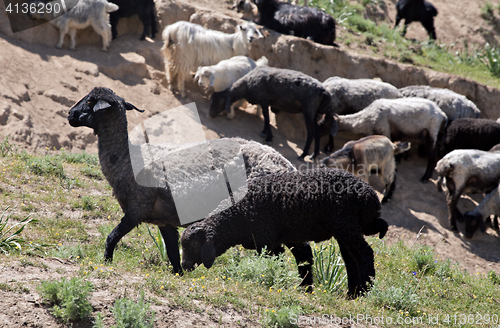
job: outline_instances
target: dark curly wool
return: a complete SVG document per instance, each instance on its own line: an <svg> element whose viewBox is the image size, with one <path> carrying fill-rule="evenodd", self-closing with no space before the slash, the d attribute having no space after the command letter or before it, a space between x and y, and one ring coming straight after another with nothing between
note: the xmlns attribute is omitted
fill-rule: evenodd
<svg viewBox="0 0 500 328"><path fill-rule="evenodd" d="M92 128L98 137L98 151L101 168L103 173L113 190L114 195L118 201L125 215L107 238L104 255L106 260L112 260L115 246L120 240L124 236L140 223L144 222L158 225L166 245L168 257L176 273L182 273L178 244L178 233L177 228L180 224L179 218L171 192L169 188L145 187L137 184L131 163L127 125L126 110L137 109L107 88L97 87L71 108L68 118L70 125L74 127L84 126ZM244 159L248 178L276 172L295 170L292 164L271 148L254 142L236 138L224 140L232 140L238 142Z"/></svg>
<svg viewBox="0 0 500 328"><path fill-rule="evenodd" d="M269 249L274 249L282 243L289 247L309 241L320 242L334 237L338 241L348 274L349 296L356 296L365 291L375 273L373 251L365 240L363 235L379 234L382 239L388 228L386 221L380 218L381 206L376 193L368 184L346 171L334 169L317 169L319 170L299 171L277 175L270 175L255 179L249 183L247 195L237 204L226 210L190 226L182 235L183 260L182 264L185 269L192 269L194 265L203 263L207 267L211 267L215 258L231 247L240 244L245 248L261 250L265 245ZM304 279L304 272L312 268L312 254L302 257L306 252L298 255L294 253L297 263L306 261L310 264L298 269ZM312 278L309 273L308 279L307 284L312 284Z"/></svg>
<svg viewBox="0 0 500 328"><path fill-rule="evenodd" d="M144 40L146 36L151 36L153 39L158 31L156 22L155 5L154 0L113 0L112 2L120 7L117 11L110 13L110 21L112 33L112 39L117 39L117 25L120 18L129 17L137 13L143 24L143 32L139 40Z"/></svg>
<svg viewBox="0 0 500 328"><path fill-rule="evenodd" d="M307 131L307 138L303 154L299 157L302 159L307 155L313 138L315 141L313 158L319 154L320 131L318 125L318 120L322 114L334 113L332 98L321 82L299 71L263 66L258 66L237 81L229 88L223 91L213 93L210 106L210 116L215 117L222 111L230 111L230 105L240 99L246 99L249 103L261 106L264 118L264 128L261 134L269 144L273 139L269 118L269 105L275 110L280 110L291 113L303 113ZM333 135L337 129L336 121L332 121L333 126L328 128Z"/></svg>
<svg viewBox="0 0 500 328"><path fill-rule="evenodd" d="M430 39L436 39L436 34L434 24L434 18L438 13L436 8L430 3L426 1L422 0L399 0L396 4L396 10L397 10L395 27L397 27L401 20L404 19L405 20L403 32L403 36L405 35L407 27L410 23L415 22L420 22L429 34Z"/></svg>
<svg viewBox="0 0 500 328"><path fill-rule="evenodd" d="M293 35L302 38L306 38L318 43L337 46L335 43L335 19L330 15L316 8L298 6L275 0L254 0L259 12L259 18L255 21L259 24L283 34Z"/></svg>
<svg viewBox="0 0 500 328"><path fill-rule="evenodd" d="M467 118L460 118L451 122L446 129L445 134L444 141L441 146L440 157L441 158L452 151L458 149L475 149L487 151L496 145L500 143L500 124L495 121L489 119Z"/></svg>

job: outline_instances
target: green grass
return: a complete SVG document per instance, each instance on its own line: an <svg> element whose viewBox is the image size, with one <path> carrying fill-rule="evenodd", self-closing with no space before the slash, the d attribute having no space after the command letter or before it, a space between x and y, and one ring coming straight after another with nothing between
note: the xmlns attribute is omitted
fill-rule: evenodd
<svg viewBox="0 0 500 328"><path fill-rule="evenodd" d="M48 276L58 272L68 279L76 276L81 281L93 281L94 288L89 295L103 290L114 298L108 309L91 310L87 318L112 317L112 324L117 324L111 310L114 301L145 292L142 304L164 304L193 313L207 312L207 307L221 313L230 308L258 325L273 327L303 326L306 321L316 317L336 320L363 315L360 322L373 318L389 318L410 322L423 327L435 327L428 322L438 316L441 324L448 327L473 327L460 324L461 314L500 316L500 273L492 271L485 275L471 274L449 260L440 259L430 247L417 244L410 248L402 240L391 245L376 238L366 238L374 251L376 274L373 289L365 296L352 301L346 298L347 289L342 261L338 254L338 246L334 239L313 245L315 281L314 292L308 293L301 287L294 258L289 250L278 257L271 257L238 247L232 248L218 258L210 270L202 266L181 276L173 275L167 257L159 252L162 248L156 226L150 229L143 224L132 230L117 244L112 264L104 263L103 255L106 237L118 223L123 215L105 180L86 175L81 169L87 166L98 170L94 155L74 155L61 151L43 155L32 155L14 151L0 157L0 180L3 186L17 186L5 189L0 195L0 206L5 209L9 205L9 226L19 223L29 215L38 221L29 223L17 236L25 241L21 249L8 249L9 255L0 254L2 263L27 269L35 267L46 271ZM38 281L23 284L13 281L0 282L0 291L11 293L36 292L34 287L42 284ZM67 263L63 271L44 265L44 260L55 258ZM61 174L80 183L69 188L59 180ZM33 206L36 210L28 213L21 204ZM33 170L30 163L40 163L41 171ZM443 322L446 314L457 317L449 317L450 323ZM213 321L218 323L219 315L214 313ZM125 292L118 286L126 281ZM52 302L62 310L62 303ZM28 245L46 245L36 248ZM396 326L385 323L378 326ZM133 304L139 304L135 297Z"/></svg>

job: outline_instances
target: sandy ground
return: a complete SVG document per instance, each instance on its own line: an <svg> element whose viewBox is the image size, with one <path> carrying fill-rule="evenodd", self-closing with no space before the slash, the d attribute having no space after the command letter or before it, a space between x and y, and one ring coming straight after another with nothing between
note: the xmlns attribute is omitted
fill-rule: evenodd
<svg viewBox="0 0 500 328"><path fill-rule="evenodd" d="M208 116L209 102L193 83L188 84L188 98L182 99L167 89L160 50L162 43L160 38L140 42L136 34L121 35L106 54L100 51L100 44L77 44L77 51L59 50L51 46L21 41L0 33L0 134L12 136L17 143L34 152L53 147L96 152L96 138L88 128L72 129L66 121L68 109L95 86L107 86L139 108L147 110L144 114L129 113L129 129L157 113L194 101L198 109L207 139L236 136L261 141L259 135L263 120L252 113L253 108L237 112L234 120L229 121L222 117L211 120ZM412 244L421 230L417 243L433 246L440 258L453 260L472 273L493 271L500 272L500 239L497 232L490 229L485 233L476 233L473 239L464 239L463 225L459 225L460 233L453 233L448 229L447 212L444 194L436 192L435 179L426 184L419 183L419 178L424 173L426 161L413 153L411 159L398 164L397 188L391 201L383 206L383 217L391 224L386 239L389 244L402 239ZM488 24L481 17L478 1L461 0L458 6L454 0L434 1L440 13L435 21L439 40L449 44L466 39L477 46L489 40ZM43 327L59 325L40 303L37 294L0 291L0 327ZM43 259L44 267L25 267L11 263L0 263L0 283L15 280L23 284L30 284L46 278L49 271L56 278L61 275L69 276L76 269L73 264L52 259ZM225 326L233 326L232 322L242 320L249 326L260 326L255 322L249 321L236 312L229 309L216 315L216 319L203 314L192 315L168 306L165 300L165 306L154 306L164 326L189 327L216 325L220 314ZM274 127L274 147L298 166L302 164L297 159L305 140L288 140ZM93 304L96 309L110 307L114 298L104 291L94 297ZM218 0L214 5L208 1L198 1L200 5L237 16L227 8L231 5ZM482 197L478 195L473 197L463 196L458 207L463 211L472 209ZM417 23L410 27L407 37L425 39L427 34ZM387 3L389 18L394 19L394 1ZM342 134L337 140L336 147L348 140ZM375 176L370 180L380 192L381 188Z"/></svg>

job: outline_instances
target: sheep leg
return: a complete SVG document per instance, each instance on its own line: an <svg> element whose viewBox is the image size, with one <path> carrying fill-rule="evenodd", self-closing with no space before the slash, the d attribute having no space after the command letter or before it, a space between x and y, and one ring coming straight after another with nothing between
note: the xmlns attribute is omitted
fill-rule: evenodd
<svg viewBox="0 0 500 328"><path fill-rule="evenodd" d="M117 37L117 27L116 29L118 22L118 15L114 14L110 14L110 20L111 28L112 40L115 40Z"/></svg>
<svg viewBox="0 0 500 328"><path fill-rule="evenodd" d="M372 284L372 280L375 276L374 260L373 251L365 240L362 235L344 234L344 238L337 239L343 259L344 259L348 277L348 295L351 297L357 297L364 293ZM349 237L347 241L346 235Z"/></svg>
<svg viewBox="0 0 500 328"><path fill-rule="evenodd" d="M428 162L427 166L426 171L421 179L422 184L423 183L427 183L432 175L434 168L436 164L436 147L432 147L434 148L430 151L428 158Z"/></svg>
<svg viewBox="0 0 500 328"><path fill-rule="evenodd" d="M151 16L149 12L143 11L140 15L139 14L141 21L143 24L143 32L140 38L140 40L145 40L146 36L148 36L150 35L151 23Z"/></svg>
<svg viewBox="0 0 500 328"><path fill-rule="evenodd" d="M302 243L287 243L286 245L291 251L295 258L298 268L299 274L302 279L300 286L306 286L306 292L312 292L313 288L313 277L312 273L313 257L311 248L308 242Z"/></svg>
<svg viewBox="0 0 500 328"><path fill-rule="evenodd" d="M64 38L66 34L68 31L67 29L61 28L60 27L59 33L60 31L60 36L58 44L57 43L56 48L61 49L64 41Z"/></svg>
<svg viewBox="0 0 500 328"><path fill-rule="evenodd" d="M272 142L273 137L270 125L269 109L269 105L267 104L261 104L262 109L264 117L264 128L261 134L261 137L266 137L266 142L269 146Z"/></svg>
<svg viewBox="0 0 500 328"><path fill-rule="evenodd" d="M462 193L464 188L456 189L453 179L447 177L446 182L447 190L446 194L448 210L449 216L450 228L453 232L458 230L457 225L457 217L459 212L457 206L458 201Z"/></svg>
<svg viewBox="0 0 500 328"><path fill-rule="evenodd" d="M173 272L176 273L182 274L182 269L180 259L179 248L178 243L179 237L177 228L169 225L164 226L160 226L159 228L166 246L167 254L170 261L173 267Z"/></svg>
<svg viewBox="0 0 500 328"><path fill-rule="evenodd" d="M117 244L121 239L124 236L132 230L136 225L130 218L125 215L120 222L113 230L108 236L106 242L104 257L106 262L111 262L113 258L113 253L115 248Z"/></svg>
<svg viewBox="0 0 500 328"><path fill-rule="evenodd" d="M334 145L334 138L330 133L328 137L329 137L327 145L324 148L324 152L325 152L329 153L333 151Z"/></svg>
<svg viewBox="0 0 500 328"><path fill-rule="evenodd" d="M394 173L394 176L392 180L392 182L388 181L385 181L385 183L384 196L382 200L382 203L386 203L392 196L395 189L396 181L396 176ZM386 180L391 180L389 179L388 179ZM382 176L383 178L383 173Z"/></svg>
<svg viewBox="0 0 500 328"><path fill-rule="evenodd" d="M499 230L499 223L498 216L494 215L493 218L493 229L495 230Z"/></svg>
<svg viewBox="0 0 500 328"><path fill-rule="evenodd" d="M156 25L156 21L155 12L153 8L152 8L150 12L151 31L151 38L154 39L158 30Z"/></svg>
<svg viewBox="0 0 500 328"><path fill-rule="evenodd" d="M319 127L315 126L313 118L308 115L304 115L305 125L306 123L307 136L306 143L302 154L299 158L299 160L304 160L304 159L308 154L310 146L314 137L315 140L315 147L313 156L310 158L315 158L319 153L319 138L316 137L319 135ZM304 113L308 112L308 108L304 108Z"/></svg>
<svg viewBox="0 0 500 328"><path fill-rule="evenodd" d="M75 41L76 33L76 29L69 29L70 40L71 40L70 50L75 50L76 46L76 39Z"/></svg>

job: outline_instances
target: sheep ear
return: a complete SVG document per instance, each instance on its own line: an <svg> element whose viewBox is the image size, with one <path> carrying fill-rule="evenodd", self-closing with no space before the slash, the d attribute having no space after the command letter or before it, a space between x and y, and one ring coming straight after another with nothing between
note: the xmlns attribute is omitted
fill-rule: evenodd
<svg viewBox="0 0 500 328"><path fill-rule="evenodd" d="M101 99L94 105L93 110L94 112L111 107L111 105L106 101Z"/></svg>
<svg viewBox="0 0 500 328"><path fill-rule="evenodd" d="M134 109L142 113L145 111L137 108L133 105L127 102L125 102L125 106L126 110L132 110Z"/></svg>
<svg viewBox="0 0 500 328"><path fill-rule="evenodd" d="M338 128L337 115L334 115L332 125L330 131L331 135L334 136L338 133Z"/></svg>
<svg viewBox="0 0 500 328"><path fill-rule="evenodd" d="M215 260L216 255L216 251L214 246L213 241L206 241L202 247L201 250L201 258L202 262L207 269L209 269L213 264Z"/></svg>
<svg viewBox="0 0 500 328"><path fill-rule="evenodd" d="M210 74L209 78L210 86L213 87L215 80L214 75L212 74Z"/></svg>

